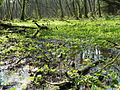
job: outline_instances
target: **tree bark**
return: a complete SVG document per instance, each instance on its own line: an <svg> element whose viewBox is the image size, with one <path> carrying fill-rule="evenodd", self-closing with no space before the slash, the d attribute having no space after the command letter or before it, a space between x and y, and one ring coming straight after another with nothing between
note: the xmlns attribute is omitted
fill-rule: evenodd
<svg viewBox="0 0 120 90"><path fill-rule="evenodd" d="M87 16L88 13L87 8L87 0L84 0L84 17L87 18L88 18L88 14Z"/></svg>
<svg viewBox="0 0 120 90"><path fill-rule="evenodd" d="M36 7L38 19L41 19L42 18L41 13L41 11L39 7L40 7L38 0L35 0Z"/></svg>
<svg viewBox="0 0 120 90"><path fill-rule="evenodd" d="M82 18L81 9L80 1L78 0L76 2L78 6L78 17L81 18Z"/></svg>
<svg viewBox="0 0 120 90"><path fill-rule="evenodd" d="M102 17L101 12L100 2L101 1L97 0L98 8L98 16L101 17Z"/></svg>
<svg viewBox="0 0 120 90"><path fill-rule="evenodd" d="M23 0L22 6L21 19L22 20L24 21L25 19L25 12L26 0Z"/></svg>
<svg viewBox="0 0 120 90"><path fill-rule="evenodd" d="M60 18L63 19L64 15L63 11L62 0L59 0L60 12Z"/></svg>

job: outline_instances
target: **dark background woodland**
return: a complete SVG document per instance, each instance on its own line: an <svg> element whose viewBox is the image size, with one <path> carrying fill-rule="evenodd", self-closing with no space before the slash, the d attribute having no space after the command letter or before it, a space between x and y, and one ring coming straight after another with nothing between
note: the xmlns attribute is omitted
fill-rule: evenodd
<svg viewBox="0 0 120 90"><path fill-rule="evenodd" d="M5 20L11 20L17 18L22 19L20 20L30 19L35 18L33 19L50 18L73 18L77 19L84 18L88 18L93 17L91 18L100 17L104 15L116 15L120 14L120 0L0 0L0 19Z"/></svg>

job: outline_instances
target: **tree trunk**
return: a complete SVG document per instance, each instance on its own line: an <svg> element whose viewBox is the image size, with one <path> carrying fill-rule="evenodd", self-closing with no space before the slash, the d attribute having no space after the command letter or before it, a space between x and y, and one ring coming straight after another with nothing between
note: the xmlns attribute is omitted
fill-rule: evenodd
<svg viewBox="0 0 120 90"><path fill-rule="evenodd" d="M64 15L63 11L62 0L59 0L60 12L60 18L63 19Z"/></svg>
<svg viewBox="0 0 120 90"><path fill-rule="evenodd" d="M67 13L68 17L73 16L73 14L70 7L68 0L66 0L66 8L68 8L67 12L68 11Z"/></svg>
<svg viewBox="0 0 120 90"><path fill-rule="evenodd" d="M101 13L100 2L101 1L97 0L98 8L98 16L101 17L102 17Z"/></svg>
<svg viewBox="0 0 120 90"><path fill-rule="evenodd" d="M10 4L10 20L13 20L14 12L15 5L15 1L12 2L12 7Z"/></svg>
<svg viewBox="0 0 120 90"><path fill-rule="evenodd" d="M82 18L81 10L80 1L78 0L76 2L78 6L78 17L81 18Z"/></svg>
<svg viewBox="0 0 120 90"><path fill-rule="evenodd" d="M92 12L92 8L90 0L88 0L88 3L90 12Z"/></svg>
<svg viewBox="0 0 120 90"><path fill-rule="evenodd" d="M88 18L88 16L87 13L88 15L87 8L87 0L84 0L84 17L87 18Z"/></svg>
<svg viewBox="0 0 120 90"><path fill-rule="evenodd" d="M78 17L77 9L76 6L77 8L75 0L73 0L72 4L73 6L73 12L76 19L80 19Z"/></svg>
<svg viewBox="0 0 120 90"><path fill-rule="evenodd" d="M48 19L50 16L50 9L49 0L46 0L46 12Z"/></svg>
<svg viewBox="0 0 120 90"><path fill-rule="evenodd" d="M26 0L23 0L22 6L21 19L21 20L25 20L25 12Z"/></svg>
<svg viewBox="0 0 120 90"><path fill-rule="evenodd" d="M39 7L40 7L38 0L35 0L36 7L38 19L41 19L42 18L41 13L41 11Z"/></svg>

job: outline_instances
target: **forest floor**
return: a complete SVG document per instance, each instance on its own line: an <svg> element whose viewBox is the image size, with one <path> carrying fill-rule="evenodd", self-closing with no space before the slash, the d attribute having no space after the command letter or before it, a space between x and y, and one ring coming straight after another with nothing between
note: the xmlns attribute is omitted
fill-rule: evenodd
<svg viewBox="0 0 120 90"><path fill-rule="evenodd" d="M0 72L0 89L7 90L25 90L23 89L32 90L42 89L49 90L67 90L69 89L74 90L82 88L87 88L91 90L95 90L96 87L99 90L109 88L120 88L120 17L116 18L112 18L107 20L102 18L95 20L86 19L76 20L68 20L60 21L51 19L47 20L43 19L36 22L42 26L46 26L50 29L45 30L45 29L41 30L30 20L25 22L17 20L11 21L5 21L5 23L11 23L12 25L21 26L34 27L32 28L26 28L22 27L8 28L4 29L1 25L0 28ZM37 30L40 32L34 38L32 37ZM18 31L20 32L15 32Z"/></svg>

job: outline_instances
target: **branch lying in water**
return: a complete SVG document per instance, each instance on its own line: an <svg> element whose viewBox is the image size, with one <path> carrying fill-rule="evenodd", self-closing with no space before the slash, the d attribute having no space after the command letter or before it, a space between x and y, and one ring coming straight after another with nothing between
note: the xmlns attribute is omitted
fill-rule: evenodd
<svg viewBox="0 0 120 90"><path fill-rule="evenodd" d="M101 71L105 68L109 66L117 61L120 55L120 53L118 53L118 55L110 62L103 66L100 70Z"/></svg>
<svg viewBox="0 0 120 90"><path fill-rule="evenodd" d="M78 77L80 77L78 76L71 78L67 75L66 76L67 77L70 79L64 81L52 83L47 81L44 81L49 84L59 86L60 90L66 90L73 87L74 86L76 85L71 81L73 81ZM78 71L78 74L80 75L84 75L88 74L91 69L96 66L100 64L100 63L104 63L103 62L102 60L98 60L100 61L96 61L91 64L87 66L83 69ZM100 71L107 67L108 66L116 62L120 55L120 52L111 62L107 63L104 67L100 69ZM65 73L67 74L67 72ZM99 71L99 70L98 69L98 71Z"/></svg>
<svg viewBox="0 0 120 90"><path fill-rule="evenodd" d="M71 78L67 75L67 72L65 73L66 75L67 78L68 76L69 80L67 80L59 82L52 83L48 81L44 81L47 83L53 85L59 86L60 88L60 90L66 90L74 86L74 83L72 81L76 79L78 77L80 76L78 76ZM83 69L82 70L78 70L78 74L80 75L84 75L88 74L91 69L96 66L100 64L100 63L104 63L103 62L102 60L97 60L99 61L96 61L91 64L87 66Z"/></svg>

